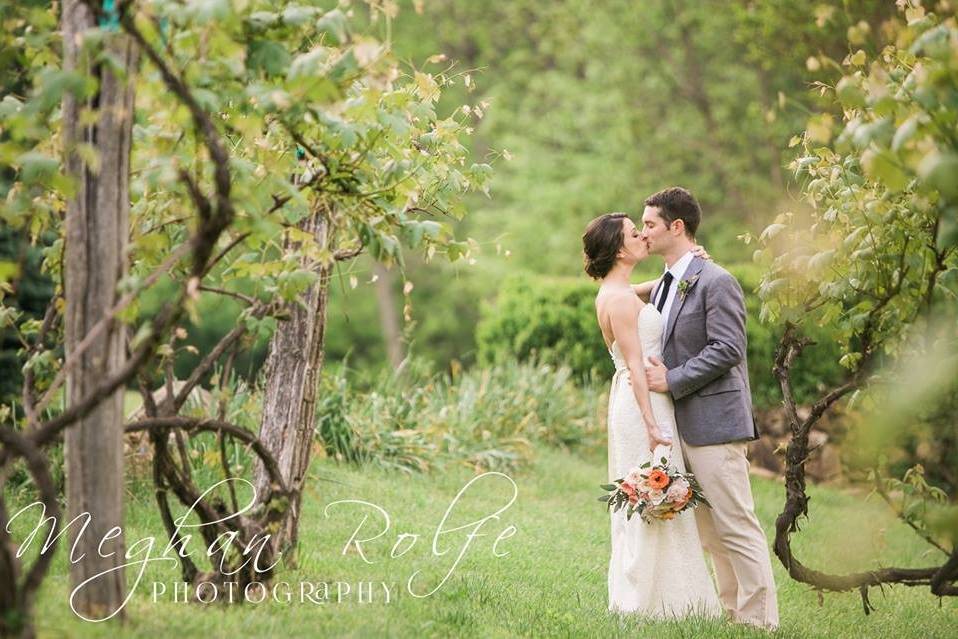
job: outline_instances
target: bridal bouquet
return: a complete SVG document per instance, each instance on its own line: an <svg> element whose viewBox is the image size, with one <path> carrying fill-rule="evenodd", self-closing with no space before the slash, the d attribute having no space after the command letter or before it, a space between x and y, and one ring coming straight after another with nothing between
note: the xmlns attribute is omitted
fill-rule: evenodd
<svg viewBox="0 0 958 639"><path fill-rule="evenodd" d="M645 522L651 523L655 520L671 520L679 513L702 504L709 506L694 475L690 473L681 473L663 457L658 465L653 465L649 462L632 469L624 478L615 480L615 484L605 484L601 487L608 492L599 499L615 512L626 506L627 521L635 513L639 514Z"/></svg>

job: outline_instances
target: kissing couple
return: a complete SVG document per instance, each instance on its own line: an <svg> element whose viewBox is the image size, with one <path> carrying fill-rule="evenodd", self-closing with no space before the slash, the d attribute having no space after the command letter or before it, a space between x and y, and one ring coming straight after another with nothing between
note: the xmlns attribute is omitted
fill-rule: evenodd
<svg viewBox="0 0 958 639"><path fill-rule="evenodd" d="M611 553L608 575L609 610L654 618L711 617L727 616L733 621L774 630L779 624L776 593L766 538L754 511L746 454L747 442L758 437L752 414L746 358L746 312L742 290L735 277L712 261L694 239L702 217L699 204L688 190L672 186L645 199L640 229L625 213L610 213L591 220L583 236L586 273L601 283L595 302L598 326L615 366L608 407L608 469L610 482L649 461L665 456L678 471L694 473L710 506L686 510L670 520L645 523L641 518L627 519L625 509L611 513ZM654 254L663 258L666 270L660 279L632 286L629 279L636 264ZM715 584L706 565L703 549L712 557Z"/></svg>

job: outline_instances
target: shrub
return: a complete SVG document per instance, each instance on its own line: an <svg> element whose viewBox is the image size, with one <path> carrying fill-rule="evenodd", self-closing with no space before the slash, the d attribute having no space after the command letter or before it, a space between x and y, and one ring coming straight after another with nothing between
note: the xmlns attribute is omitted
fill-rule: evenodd
<svg viewBox="0 0 958 639"><path fill-rule="evenodd" d="M594 304L596 285L582 278L549 278L528 274L517 274L504 281L495 303L483 306L476 337L480 363L487 365L514 358L523 361L532 358L554 365L570 367L577 381L590 384L611 375L612 364L596 322ZM762 323L759 319L761 302L754 292L761 279L761 268L752 264L737 264L727 268L739 280L745 293L747 313L748 359L753 400L757 408L767 408L778 404L781 397L772 369L780 328ZM809 351L815 355L804 360L794 378L799 402L810 401L825 384L831 384L841 378L842 370L838 364L839 350L825 328L812 335L819 343Z"/></svg>
<svg viewBox="0 0 958 639"><path fill-rule="evenodd" d="M348 379L345 369L324 374L317 420L317 434L327 455L344 462L367 463L405 471L426 471L450 463L462 463L478 470L513 470L530 460L536 443L568 448L594 445L600 441L604 426L596 414L603 402L601 391L575 386L570 368L532 362L522 363L504 361L490 367L443 374L434 373L428 363L421 360L408 362L399 373L383 373L367 391Z"/></svg>
<svg viewBox="0 0 958 639"><path fill-rule="evenodd" d="M500 289L495 304L484 304L475 334L480 364L489 365L499 361L536 359L541 362L570 367L579 382L601 377L612 369L611 361L596 325L594 305L596 285L584 279L572 278L550 278L528 274L515 274L506 279Z"/></svg>

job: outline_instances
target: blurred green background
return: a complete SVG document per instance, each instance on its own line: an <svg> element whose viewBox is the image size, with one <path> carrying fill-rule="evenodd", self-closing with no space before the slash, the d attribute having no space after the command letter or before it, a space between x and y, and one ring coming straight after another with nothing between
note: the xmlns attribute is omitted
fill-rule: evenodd
<svg viewBox="0 0 958 639"><path fill-rule="evenodd" d="M527 333L539 333L538 350L549 346L549 316L548 304L565 306L562 291L571 286L584 295L594 286L582 271L581 233L588 220L611 210L640 215L645 196L674 183L690 188L701 201L705 216L699 239L720 263L734 267L747 291L759 278L750 267L751 249L736 237L748 231L760 231L776 214L796 205L791 196L797 188L784 166L792 158L787 141L805 128L809 108L818 107L810 83L823 74L806 60L823 53L840 59L848 50L849 15L867 19L873 32L895 9L893 3L872 1L820 4L790 0L699 2L609 0L601 3L519 0L497 3L439 0L422 3L422 11L402 10L390 31L396 54L412 64L440 54L447 59L429 66L455 65L455 69L471 76L473 92L456 83L443 93L446 106L469 103L484 110L473 148L475 156L496 158L492 197L474 196L461 232L478 240L483 250L475 263L429 264L410 259L404 273L391 274L392 305L401 309L403 278L411 282L412 324L405 327L406 349L443 367L455 359L467 365L478 360L480 352L527 349L501 330L484 329L488 341L494 332L503 343L482 345L476 327L514 320L501 314L510 303L497 297L504 282L521 277L540 303L521 319ZM358 260L333 293L326 354L333 362L349 352L352 366L384 366L387 353L370 261ZM594 354L592 363L568 362L580 373L592 366L607 374L601 340L597 331L575 331L580 349ZM662 265L654 258L637 271L637 279L659 272ZM592 322L591 303L579 301L580 321ZM349 273L360 281L355 290L349 287ZM756 346L770 356L771 343ZM761 333L755 313L751 327Z"/></svg>
<svg viewBox="0 0 958 639"><path fill-rule="evenodd" d="M452 68L471 79L446 88L440 112L465 103L484 113L472 142L474 158L492 160L496 173L490 197L475 195L459 231L482 247L476 260L427 264L410 255L404 270L384 271L367 257L339 266L332 295L326 344L327 362L334 367L345 359L350 367L374 374L409 354L430 361L440 370L512 350L522 356L557 349L555 316L570 311L563 291L575 289L578 331L565 337L580 342L569 364L581 375L608 372L599 332L588 330L592 307L584 301L593 285L581 270L581 231L592 217L613 210L639 215L644 197L675 183L690 188L702 203L705 216L699 239L719 262L737 272L748 294L759 278L750 264L751 249L737 236L762 229L776 214L796 206L797 185L784 167L792 157L788 139L804 130L810 110L821 110L811 83L829 75L817 60L820 53L841 60L856 29L867 29L871 49L881 47L881 23L895 12L894 3L874 0L816 3L793 0L676 2L613 0L593 4L568 0L479 3L468 0L403 1L396 20L370 25L413 68ZM191 331L191 339L202 354L233 324L238 308L213 298L204 301L203 325ZM518 278L534 292L539 303L523 311L498 298L502 285ZM0 251L26 267L37 262L35 251L15 235L3 235ZM3 343L3 396L18 392L19 376L12 353L17 345L8 339ZM752 312L753 362L768 362L773 344ZM265 356L265 339L259 339L237 363L238 370L253 377ZM32 274L23 290L24 305L40 313L45 286ZM751 372L759 404L772 402L765 368ZM637 280L657 273L662 266L654 258L637 271ZM519 321L532 342L501 326ZM196 363L187 355L177 364L180 377ZM161 286L150 293L156 304L165 294ZM828 371L815 372L827 383ZM507 307L520 315L502 315Z"/></svg>

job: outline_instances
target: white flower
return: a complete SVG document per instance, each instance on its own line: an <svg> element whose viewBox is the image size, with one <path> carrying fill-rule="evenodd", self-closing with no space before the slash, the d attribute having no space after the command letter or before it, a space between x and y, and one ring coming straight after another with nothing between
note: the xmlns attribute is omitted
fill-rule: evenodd
<svg viewBox="0 0 958 639"><path fill-rule="evenodd" d="M653 505L659 505L665 500L666 496L666 492L661 490L654 490L649 492L649 499Z"/></svg>
<svg viewBox="0 0 958 639"><path fill-rule="evenodd" d="M629 471L625 479L627 481L633 485L639 493L649 492L650 488L648 484L648 471L637 467L635 467Z"/></svg>
<svg viewBox="0 0 958 639"><path fill-rule="evenodd" d="M667 498L671 501L678 501L684 499L690 487L688 482L683 478L679 477L672 482L667 491Z"/></svg>

